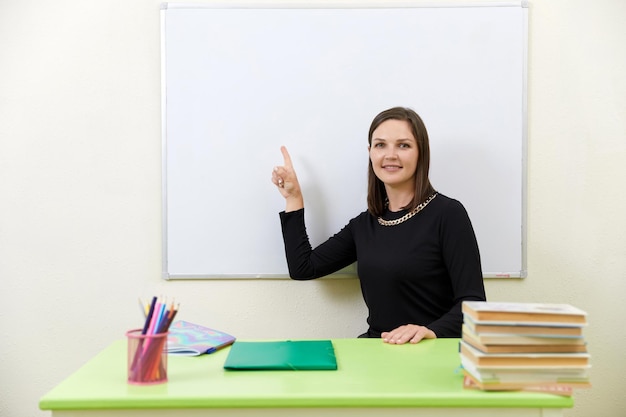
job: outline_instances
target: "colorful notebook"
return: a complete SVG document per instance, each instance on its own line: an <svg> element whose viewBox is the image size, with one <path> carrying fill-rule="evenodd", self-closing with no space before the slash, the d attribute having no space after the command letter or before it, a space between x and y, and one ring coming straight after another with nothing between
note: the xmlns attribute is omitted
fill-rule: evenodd
<svg viewBox="0 0 626 417"><path fill-rule="evenodd" d="M337 364L333 345L330 340L313 340L291 341L285 341L235 342L230 349L229 354L224 365L224 369L235 370L337 370Z"/></svg>
<svg viewBox="0 0 626 417"><path fill-rule="evenodd" d="M169 331L167 351L170 354L184 356L196 356L204 354L208 354L226 346L233 344L236 338L229 334L213 329L181 320L182 321L176 321L170 326Z"/></svg>

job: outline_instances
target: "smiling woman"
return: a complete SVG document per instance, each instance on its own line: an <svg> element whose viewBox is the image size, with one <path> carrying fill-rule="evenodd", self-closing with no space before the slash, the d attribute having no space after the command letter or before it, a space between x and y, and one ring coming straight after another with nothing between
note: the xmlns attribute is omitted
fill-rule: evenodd
<svg viewBox="0 0 626 417"><path fill-rule="evenodd" d="M420 117L411 108L395 107L379 113L370 125L369 136L368 210L355 217L337 233L315 248L310 245L304 219L304 198L291 158L286 148L282 146L284 164L272 170L272 181L286 201L286 210L280 213L286 255L290 276L297 280L307 280L325 276L356 262L364 300L368 308L368 330L360 337L379 337L392 344L416 343L425 338L461 337L462 316L461 305L462 301L485 300L479 249L469 216L461 202L435 192L428 175L430 157L428 133Z"/></svg>
<svg viewBox="0 0 626 417"><path fill-rule="evenodd" d="M418 149L417 143L411 132L409 122L391 119L380 124L374 133L369 151L371 166L376 176L386 185L389 210L396 211L407 206L414 199L415 175L417 163Z"/></svg>
<svg viewBox="0 0 626 417"><path fill-rule="evenodd" d="M414 111L400 107L396 107L382 112L375 117L370 127L368 139L370 155L368 182L368 209L374 214L380 216L384 210L398 211L404 208L412 210L434 192L429 179L430 157L430 150L427 130L421 118Z"/></svg>

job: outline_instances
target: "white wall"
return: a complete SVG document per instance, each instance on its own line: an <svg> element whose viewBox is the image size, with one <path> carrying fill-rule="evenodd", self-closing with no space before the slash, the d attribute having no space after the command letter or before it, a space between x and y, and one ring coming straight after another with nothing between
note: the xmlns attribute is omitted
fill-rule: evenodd
<svg viewBox="0 0 626 417"><path fill-rule="evenodd" d="M51 2L28 0L0 0L0 293L4 302L0 312L0 416L39 416L38 399L128 329L141 323L136 299L162 293L181 301L181 317L227 330L241 338L351 337L363 330L365 313L356 280L323 280L303 283L285 280L161 281L160 88L159 0L58 0ZM626 403L623 391L626 302L626 196L623 189L626 176L626 25L626 3L621 0L534 0L530 5L529 102L528 279L487 281L488 297L493 300L567 302L589 311L591 324L587 330L593 365L593 389L576 391L574 408L566 416L623 415Z"/></svg>

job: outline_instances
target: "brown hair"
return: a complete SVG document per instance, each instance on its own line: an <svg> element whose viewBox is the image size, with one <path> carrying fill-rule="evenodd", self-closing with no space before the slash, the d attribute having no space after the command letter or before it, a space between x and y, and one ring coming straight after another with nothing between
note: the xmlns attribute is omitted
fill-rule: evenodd
<svg viewBox="0 0 626 417"><path fill-rule="evenodd" d="M410 126L418 147L418 158L416 171L414 175L415 181L415 188L414 197L404 209L411 210L424 201L435 191L431 184L428 176L429 172L430 154L428 134L425 126L419 115L411 109L402 107L394 107L379 113L373 120L369 129L368 140L369 146L371 146L373 133L381 123L390 119L407 121ZM384 213L387 196L384 184L375 174L373 170L371 158L368 165L368 193L367 202L369 212L375 216L380 216Z"/></svg>

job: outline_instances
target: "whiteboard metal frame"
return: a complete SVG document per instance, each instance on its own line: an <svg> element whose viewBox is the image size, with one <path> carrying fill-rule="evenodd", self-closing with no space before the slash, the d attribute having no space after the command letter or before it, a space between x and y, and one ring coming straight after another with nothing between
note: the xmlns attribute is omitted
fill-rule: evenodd
<svg viewBox="0 0 626 417"><path fill-rule="evenodd" d="M260 9L264 8L271 9L277 8L286 9L292 8L321 9L335 9L346 8L350 9L363 8L418 8L477 7L518 7L528 8L528 0L480 1L475 2L458 0L391 0L387 1L379 0L361 0L357 1L343 0L321 0L317 1L305 0L287 0L283 1L275 0L248 0L240 1L215 0L201 3L169 2L161 2L161 10L170 9L197 9L206 8L217 9L221 8L232 9L242 9L249 8Z"/></svg>
<svg viewBox="0 0 626 417"><path fill-rule="evenodd" d="M203 3L186 3L164 2L160 5L161 43L161 124L162 160L162 279L169 280L250 279L289 279L289 274L274 274L270 275L245 273L239 274L172 274L168 272L168 253L167 248L168 236L167 211L167 129L166 111L167 107L166 62L165 54L166 48L165 13L166 9L212 8L241 9L251 8L258 9L315 9L390 8L435 8L458 7L521 7L523 14L523 24L522 95L522 164L521 255L521 268L520 272L484 273L482 278L497 279L526 278L528 274L527 265L527 186L528 126L528 0L489 1L471 2L456 0L423 1L415 0L363 0L356 2L344 0L340 1L327 0L323 1L290 0L283 2L276 0L256 0L238 1L216 0ZM357 278L356 263L346 268L325 278Z"/></svg>

